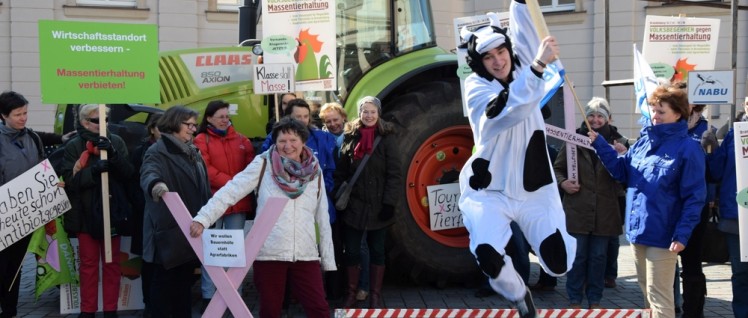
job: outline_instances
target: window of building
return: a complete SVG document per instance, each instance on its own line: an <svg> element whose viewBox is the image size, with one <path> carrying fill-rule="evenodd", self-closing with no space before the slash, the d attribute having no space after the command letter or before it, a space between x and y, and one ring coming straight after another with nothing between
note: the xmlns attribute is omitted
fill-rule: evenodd
<svg viewBox="0 0 748 318"><path fill-rule="evenodd" d="M105 6L122 7L137 7L137 0L76 0L76 4L79 5Z"/></svg>
<svg viewBox="0 0 748 318"><path fill-rule="evenodd" d="M218 10L223 11L237 11L239 7L239 6L243 5L244 0L217 0Z"/></svg>
<svg viewBox="0 0 748 318"><path fill-rule="evenodd" d="M571 11L575 11L576 0L539 0L538 2L543 12Z"/></svg>

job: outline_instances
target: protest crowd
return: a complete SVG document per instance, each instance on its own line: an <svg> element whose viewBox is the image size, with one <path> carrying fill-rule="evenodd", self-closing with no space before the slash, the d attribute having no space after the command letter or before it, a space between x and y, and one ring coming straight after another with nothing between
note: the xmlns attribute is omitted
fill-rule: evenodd
<svg viewBox="0 0 748 318"><path fill-rule="evenodd" d="M143 257L140 267L145 317L192 317L191 288L199 280L203 311L208 309L219 285L200 261L167 206L168 193L177 193L192 216L189 237L201 237L207 229L244 230L247 222L268 213L279 213L252 266L254 287L259 292L259 317L280 317L289 303L299 303L308 317L330 317L330 308L384 308L387 232L396 219L399 191L404 185L395 125L382 117L386 106L375 96L360 98L355 119L336 103L317 105L291 94L283 95L279 118L267 127L268 137L259 149L232 126L228 102L212 100L202 114L183 106L173 106L147 123L147 137L129 152L122 137L110 132L100 137L98 128L108 120L93 103L79 106L75 136L49 136L26 127L28 101L16 91L0 93L0 184L5 184L45 160L44 145L59 144L64 155L55 168L60 177L55 186L68 195L72 209L46 227L78 239L80 264L72 280L80 285L80 317L94 317L99 310L107 317L117 317L120 277L124 274L119 262L104 261L105 245L120 252L120 237L131 236L130 252ZM575 132L589 138L593 149L567 144L557 150L547 144L544 121L552 110L540 102L545 94L543 72L557 61L561 46L552 35L544 38L518 35L530 24L526 8L513 1L510 33L490 16L492 25L462 33L472 74L466 79L464 96L475 143L474 152L460 173L460 206L470 238L470 251L486 280L477 297L505 297L522 317L537 317L532 295L555 290L557 277L566 276L567 309L601 309L605 288L616 288L619 236L625 234L635 257L636 276L645 305L655 318L704 317L707 278L702 269L704 243L708 242L707 224L718 209L720 216L718 228L726 238L732 271L733 316L748 317L748 265L740 262L733 127L711 127L703 114L706 105L689 104L685 82L662 80L648 98L639 136L623 136L614 124L612 107L605 98L591 97L584 108L584 122ZM30 234L0 249L0 318L22 317L17 308L20 283L16 275L27 252L38 249ZM108 175L110 228L105 232L102 207L102 174ZM529 285L529 253L536 254L543 272L539 282ZM274 196L290 200L278 211L264 209ZM578 174L572 179L567 153L576 152ZM748 100L734 121L748 121ZM104 307L98 308L100 285Z"/></svg>

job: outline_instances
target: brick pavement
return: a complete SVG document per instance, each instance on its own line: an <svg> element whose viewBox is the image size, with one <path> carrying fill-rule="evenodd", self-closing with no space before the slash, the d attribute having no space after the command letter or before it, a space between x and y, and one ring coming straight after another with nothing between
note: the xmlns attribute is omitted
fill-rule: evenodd
<svg viewBox="0 0 748 318"><path fill-rule="evenodd" d="M384 303L390 308L446 308L450 309L469 308L508 308L508 302L497 296L482 298L474 298L474 289L457 286L450 286L440 289L428 286L415 286L411 284L386 281L383 290ZM619 259L619 271L618 286L614 289L605 289L601 305L605 308L620 308L627 309L642 308L643 300L636 279L632 255L628 244L622 244ZM38 302L34 302L34 272L35 262L31 255L27 255L22 274L19 310L20 317L38 318L45 317L77 317L77 315L59 315L59 293L57 289L50 289L42 295ZM732 296L730 281L731 272L728 264L714 264L704 263L704 269L707 279L708 292L705 309L705 317L733 317L730 303ZM563 308L569 305L564 286L566 278L561 278L555 291L533 293L537 308ZM249 277L245 282L244 298L254 316L258 316L257 294ZM193 317L199 317L198 310L200 296L199 287L192 288L196 306L193 309ZM533 262L530 283L537 281L539 267L535 259L531 259ZM304 317L303 312L298 305L292 305L289 317ZM142 317L142 311L119 312L121 318ZM98 317L104 316L99 312Z"/></svg>

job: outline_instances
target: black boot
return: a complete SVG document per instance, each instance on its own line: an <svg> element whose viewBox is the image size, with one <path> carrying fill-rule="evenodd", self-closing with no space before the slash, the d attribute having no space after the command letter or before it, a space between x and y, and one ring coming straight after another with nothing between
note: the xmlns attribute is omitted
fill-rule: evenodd
<svg viewBox="0 0 748 318"><path fill-rule="evenodd" d="M530 290L526 286L526 293L524 299L512 303L513 307L515 307L518 313L519 317L524 318L533 318L537 317L537 311L534 304Z"/></svg>
<svg viewBox="0 0 748 318"><path fill-rule="evenodd" d="M683 288L683 305L682 307L683 311L682 318L704 318L704 312L705 296L707 292L706 287L706 282L704 274L699 274L686 276L682 276Z"/></svg>
<svg viewBox="0 0 748 318"><path fill-rule="evenodd" d="M370 308L384 308L384 306L381 295L381 291L382 285L385 269L385 265L378 265L370 264L369 271L370 269Z"/></svg>
<svg viewBox="0 0 748 318"><path fill-rule="evenodd" d="M357 303L356 296L357 291L360 272L360 268L357 264L356 266L350 266L346 267L347 283L347 293L346 298L342 306L344 308L351 308Z"/></svg>

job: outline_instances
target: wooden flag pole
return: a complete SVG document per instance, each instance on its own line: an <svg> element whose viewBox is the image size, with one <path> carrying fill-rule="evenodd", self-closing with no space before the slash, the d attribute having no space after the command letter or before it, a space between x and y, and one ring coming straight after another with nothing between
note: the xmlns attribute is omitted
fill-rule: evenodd
<svg viewBox="0 0 748 318"><path fill-rule="evenodd" d="M526 4L528 8L529 12L538 35L541 40L550 35L545 21L541 11L537 0L526 0ZM570 89L583 118L585 124L589 131L593 131L592 130L591 126L586 118L584 110L582 107L578 97L572 84L567 74L564 74L564 80L567 84Z"/></svg>
<svg viewBox="0 0 748 318"><path fill-rule="evenodd" d="M102 200L103 208L103 226L104 234L105 256L105 263L112 263L111 237L110 216L109 185L109 177L107 171L101 173ZM100 136L107 137L107 123L106 104L99 104L98 113L99 111L99 132ZM100 149L100 160L107 160L107 150Z"/></svg>

